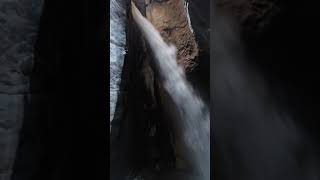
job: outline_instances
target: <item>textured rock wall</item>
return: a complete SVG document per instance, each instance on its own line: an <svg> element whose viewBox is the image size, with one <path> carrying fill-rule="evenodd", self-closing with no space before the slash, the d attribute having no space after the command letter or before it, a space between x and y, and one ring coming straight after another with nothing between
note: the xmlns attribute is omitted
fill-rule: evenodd
<svg viewBox="0 0 320 180"><path fill-rule="evenodd" d="M12 170L19 138L19 133L23 123L26 108L29 104L28 98L30 95L30 74L32 70L34 53L33 49L37 34L38 26L40 18L43 0L2 0L0 3L0 180L9 180L12 173Z"/></svg>
<svg viewBox="0 0 320 180"><path fill-rule="evenodd" d="M165 39L167 43L172 43L177 47L178 53L178 63L184 66L187 71L191 71L195 68L197 64L199 51L197 42L194 35L193 30L190 25L190 22L188 18L188 9L186 1L182 0L169 0L165 1L151 1L151 3L147 4L146 12L146 16L155 27L160 32L161 36Z"/></svg>
<svg viewBox="0 0 320 180"><path fill-rule="evenodd" d="M126 7L127 1L125 0L120 1L118 0L111 0L110 3L110 121L112 121L114 117L117 118L117 115L114 114L118 98L121 94L119 92L119 88L121 80L121 77L124 59L126 51L126 21L127 17L126 13L127 9Z"/></svg>
<svg viewBox="0 0 320 180"><path fill-rule="evenodd" d="M144 167L149 156L148 152L149 148L147 144L147 127L149 123L149 119L152 119L145 109L148 105L150 92L146 87L145 82L145 77L143 71L147 59L144 43L140 34L132 19L131 12L128 16L127 27L127 51L124 62L123 69L122 78L120 86L120 90L124 96L117 101L116 114L121 115L112 122L112 129L110 139L111 140L110 145L111 150L110 154L111 174L110 179L114 180L121 179L125 179L127 176L133 178L136 173L140 171ZM139 4L143 4L140 7L142 11L144 10L143 1L135 1Z"/></svg>

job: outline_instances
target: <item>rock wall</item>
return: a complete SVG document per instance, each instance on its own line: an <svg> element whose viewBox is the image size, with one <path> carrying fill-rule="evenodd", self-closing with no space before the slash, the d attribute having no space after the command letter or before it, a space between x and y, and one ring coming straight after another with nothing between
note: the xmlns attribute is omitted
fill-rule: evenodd
<svg viewBox="0 0 320 180"><path fill-rule="evenodd" d="M27 117L26 114L30 113L28 106L30 106L30 97L33 92L30 89L30 78L33 67L34 59L34 47L37 35L41 12L42 8L43 0L5 0L0 2L0 85L0 180L9 180L12 174L15 157L19 139L19 134L24 121Z"/></svg>
<svg viewBox="0 0 320 180"><path fill-rule="evenodd" d="M150 21L156 28L160 33L167 43L171 43L175 45L178 51L177 58L178 63L182 65L188 71L192 71L198 64L198 58L199 52L198 45L195 38L191 24L193 24L189 21L188 8L187 2L183 0L168 0L166 1L151 1L151 3L147 4L146 11L146 16Z"/></svg>

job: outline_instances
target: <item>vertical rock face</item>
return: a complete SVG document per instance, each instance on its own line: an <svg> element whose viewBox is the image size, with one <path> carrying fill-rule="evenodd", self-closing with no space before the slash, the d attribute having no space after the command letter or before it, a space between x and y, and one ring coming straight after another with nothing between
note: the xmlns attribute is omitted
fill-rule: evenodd
<svg viewBox="0 0 320 180"><path fill-rule="evenodd" d="M123 65L125 55L126 37L125 26L126 28L126 0L111 0L110 3L110 120L113 120L117 102L119 94L119 88L120 84Z"/></svg>
<svg viewBox="0 0 320 180"><path fill-rule="evenodd" d="M147 5L146 12L147 17L160 33L163 38L169 43L173 44L177 47L178 53L178 63L182 65L188 71L192 71L196 67L199 53L198 47L191 25L190 19L188 13L188 4L183 0L168 0L166 1L154 1Z"/></svg>
<svg viewBox="0 0 320 180"><path fill-rule="evenodd" d="M0 3L0 180L8 180L12 173L12 169L18 141L19 132L23 122L25 106L28 104L27 97L30 92L29 89L29 77L32 70L33 62L33 49L36 38L43 0L2 0Z"/></svg>

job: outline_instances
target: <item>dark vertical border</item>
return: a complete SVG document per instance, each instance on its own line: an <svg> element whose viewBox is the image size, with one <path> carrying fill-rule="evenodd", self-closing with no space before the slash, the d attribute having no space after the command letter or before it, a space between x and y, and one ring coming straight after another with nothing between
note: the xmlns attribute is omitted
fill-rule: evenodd
<svg viewBox="0 0 320 180"><path fill-rule="evenodd" d="M215 175L214 174L215 170L215 165L214 160L215 162L214 153L214 135L213 130L214 130L213 126L214 122L214 107L213 109L214 99L213 95L214 89L214 51L213 47L214 43L213 44L214 36L214 0L211 0L210 3L210 167L211 169L210 174L210 178L211 180L215 179Z"/></svg>
<svg viewBox="0 0 320 180"><path fill-rule="evenodd" d="M84 93L87 93L88 101L87 107L90 111L85 126L93 122L93 124L90 130L91 136L87 137L88 147L87 145L89 156L87 167L90 171L88 179L104 180L109 179L109 124L109 100L110 96L109 91L109 81L110 77L109 70L110 63L109 58L109 44L110 39L109 34L109 10L110 2L106 0L95 1L87 0L84 6L86 10L86 14L84 26L85 26L85 39L84 44L85 48L88 52L87 59L85 60L84 69L87 69L86 65L89 65L88 74L88 87Z"/></svg>

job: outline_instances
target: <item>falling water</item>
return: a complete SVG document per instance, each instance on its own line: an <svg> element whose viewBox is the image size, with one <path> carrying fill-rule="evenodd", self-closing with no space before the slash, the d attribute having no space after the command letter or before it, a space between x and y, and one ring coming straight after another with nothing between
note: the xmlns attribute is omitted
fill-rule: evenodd
<svg viewBox="0 0 320 180"><path fill-rule="evenodd" d="M176 58L176 50L175 46L166 44L160 34L148 20L144 18L132 2L132 12L134 20L136 21L152 50L155 57L155 64L158 69L162 79L164 87L173 100L173 101L178 109L181 120L178 122L182 129L183 135L183 139L187 149L191 152L189 156L197 169L202 175L204 180L210 179L210 126L209 113L208 109L201 99L196 95L188 82L182 69L177 63Z"/></svg>
<svg viewBox="0 0 320 180"><path fill-rule="evenodd" d="M219 179L256 180L266 180L270 179L283 180L314 180L319 179L319 166L318 162L319 153L314 143L297 122L300 118L294 116L284 105L279 103L279 96L274 95L270 85L266 80L267 75L258 70L254 63L248 63L255 61L261 61L261 59L251 59L252 56L247 56L250 51L244 49L245 45L241 38L239 25L235 19L222 9L215 7L214 18L214 41L212 41L212 45L214 52L214 60L212 64L213 73L211 79L215 89L211 89L214 99L215 116L214 129L215 144L219 144L215 153L219 163L215 176Z"/></svg>

